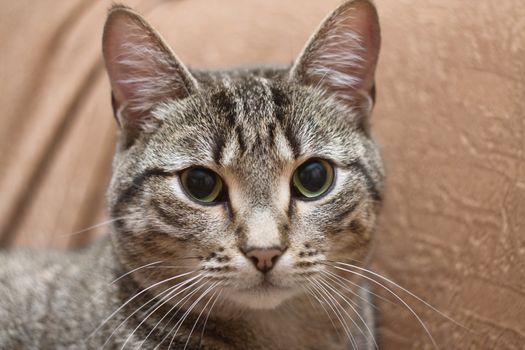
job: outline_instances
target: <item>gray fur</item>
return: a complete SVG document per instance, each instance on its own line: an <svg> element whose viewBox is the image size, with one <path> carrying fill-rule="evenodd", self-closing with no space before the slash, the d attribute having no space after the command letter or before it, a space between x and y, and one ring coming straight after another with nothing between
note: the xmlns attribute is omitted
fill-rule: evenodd
<svg viewBox="0 0 525 350"><path fill-rule="evenodd" d="M321 33L332 33L332 26L353 26L344 18L374 10L368 0L347 1L328 19L291 69L283 68L203 72L187 70L143 19L125 7L113 7L106 27L104 52L113 89L115 112L121 128L108 195L109 210L112 221L110 234L86 250L66 253L22 251L0 254L0 349L138 349L182 349L347 349L356 344L359 349L374 349L374 324L369 288L355 276L332 268L332 261L351 262L363 267L369 259L375 224L380 208L383 174L380 156L368 129L368 115L373 92L370 83L378 53L367 59L366 42L350 58L349 71L344 66L330 67L330 57L345 59L340 51L335 56L321 51L325 41L331 49L335 43ZM309 158L327 158L336 168L335 185L326 195L312 202L291 198L290 178L297 166ZM207 167L220 174L228 188L228 201L211 206L200 205L183 193L178 176L180 171L195 165ZM241 252L253 247L284 247L285 252L271 272L263 276ZM318 73L347 75L342 78L319 79ZM181 281L190 288L177 294L171 292ZM349 48L355 47L358 35L352 32ZM263 280L280 287L264 288ZM327 297L333 298L333 304L318 302ZM360 68L355 62L375 61ZM341 82L352 80L346 91ZM357 285L341 283L341 277ZM348 330L338 318L346 319Z"/></svg>

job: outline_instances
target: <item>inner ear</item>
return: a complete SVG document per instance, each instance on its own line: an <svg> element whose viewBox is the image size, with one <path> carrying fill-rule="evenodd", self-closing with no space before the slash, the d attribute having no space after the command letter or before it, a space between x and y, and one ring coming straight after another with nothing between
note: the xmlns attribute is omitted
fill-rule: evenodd
<svg viewBox="0 0 525 350"><path fill-rule="evenodd" d="M334 96L343 103L352 107L364 107L372 103L374 96L374 79L380 45L380 33L377 13L373 4L366 0L346 1L328 17L309 41L291 69L290 78L303 84L323 89Z"/></svg>
<svg viewBox="0 0 525 350"><path fill-rule="evenodd" d="M129 134L138 134L148 128L153 128L158 124L151 112L163 102L185 98L197 90L197 82L155 30L139 15L127 7L117 5L110 10L104 30L103 41L103 54L111 85L114 110L120 125L127 130Z"/></svg>

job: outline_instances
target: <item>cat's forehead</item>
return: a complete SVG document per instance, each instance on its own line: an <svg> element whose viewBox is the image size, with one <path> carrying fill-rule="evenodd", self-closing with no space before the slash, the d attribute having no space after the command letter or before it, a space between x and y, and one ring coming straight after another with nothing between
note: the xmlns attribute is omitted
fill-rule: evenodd
<svg viewBox="0 0 525 350"><path fill-rule="evenodd" d="M283 130L289 116L290 98L292 91L289 87L274 81L262 77L252 76L233 82L225 81L225 85L211 97L211 102L216 109L225 111L227 107L233 122L229 125L231 131L235 131L235 137L240 144L242 153L246 155L254 153L265 153L275 150L278 132ZM286 143L293 142L287 138ZM218 113L215 117L222 118Z"/></svg>
<svg viewBox="0 0 525 350"><path fill-rule="evenodd" d="M287 126L289 124L292 88L281 82L256 75L246 75L241 77L223 77L219 85L215 87L208 100L212 110L218 111L210 118L223 128L216 130L217 135L215 139L219 141L215 146L214 161L222 166L230 168L245 177L269 177L278 170L294 160L297 156L298 151L295 138Z"/></svg>
<svg viewBox="0 0 525 350"><path fill-rule="evenodd" d="M175 105L163 112L174 114L169 118L171 126L158 140L164 145L173 149L169 154L184 160L184 165L214 165L227 168L246 178L257 176L271 177L280 168L288 166L299 158L316 156L326 158L346 157L347 150L353 146L349 144L354 128L351 123L338 121L335 116L338 112L322 95L287 82L278 72L257 73L204 75L198 77L204 92L192 98L182 105Z"/></svg>

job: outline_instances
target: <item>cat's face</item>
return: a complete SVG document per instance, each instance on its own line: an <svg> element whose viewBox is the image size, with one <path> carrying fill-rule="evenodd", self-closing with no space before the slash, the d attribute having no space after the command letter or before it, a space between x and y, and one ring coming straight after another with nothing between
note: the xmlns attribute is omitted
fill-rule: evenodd
<svg viewBox="0 0 525 350"><path fill-rule="evenodd" d="M305 288L326 273L326 264L335 261L364 262L368 255L380 199L382 172L380 158L366 127L373 86L373 72L377 55L378 40L373 33L359 33L374 43L346 41L360 57L358 64L342 66L340 54L325 35L339 38L348 31L348 23L340 24L349 12L374 11L360 0L357 5L342 7L327 21L291 70L261 70L190 74L145 23L128 9L117 8L110 15L105 36L105 53L113 89L116 113L121 125L121 138L114 164L114 174L109 193L111 214L115 220L113 239L119 259L130 269L152 264L150 269L139 269L134 275L145 287L167 280L165 287L172 286L181 279L223 287L222 295L242 305L254 308L272 308L289 298L305 292ZM331 66L329 56L336 60Z"/></svg>

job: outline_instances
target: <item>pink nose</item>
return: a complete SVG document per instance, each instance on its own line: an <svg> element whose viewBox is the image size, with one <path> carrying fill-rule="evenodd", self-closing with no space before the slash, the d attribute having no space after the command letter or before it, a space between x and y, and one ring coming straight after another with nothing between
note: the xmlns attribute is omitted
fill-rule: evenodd
<svg viewBox="0 0 525 350"><path fill-rule="evenodd" d="M246 257L248 257L254 264L259 271L265 273L271 270L280 256L285 252L281 249L275 248L271 248L269 249L253 249L245 252Z"/></svg>

